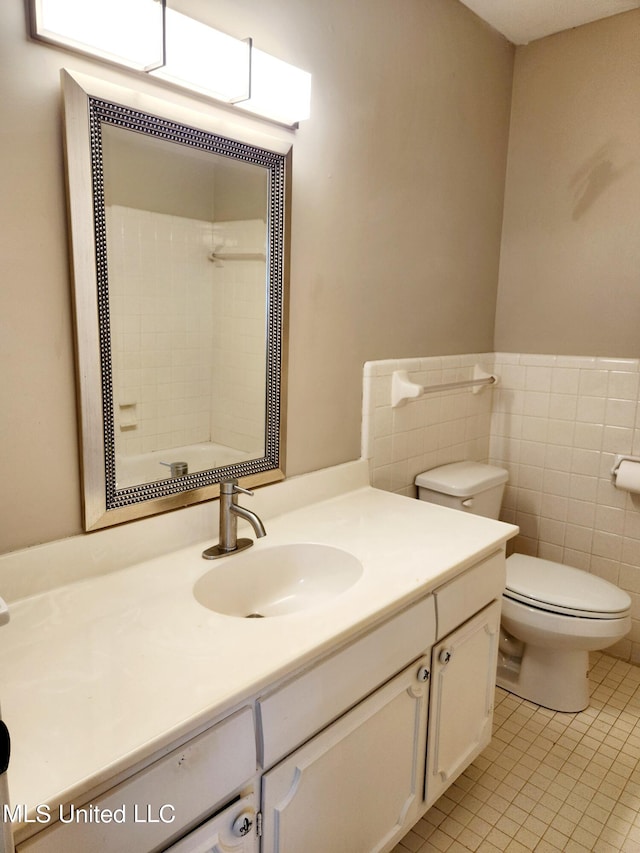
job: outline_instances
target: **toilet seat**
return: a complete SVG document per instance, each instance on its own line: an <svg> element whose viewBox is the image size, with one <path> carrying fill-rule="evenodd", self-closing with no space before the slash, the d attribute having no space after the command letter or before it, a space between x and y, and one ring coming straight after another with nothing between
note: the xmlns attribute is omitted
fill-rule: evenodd
<svg viewBox="0 0 640 853"><path fill-rule="evenodd" d="M511 600L518 601L540 610L577 617L596 619L612 619L624 617L628 614L631 602L627 593L602 578L582 570L551 561L520 554L513 554L506 560L506 587L504 595Z"/></svg>

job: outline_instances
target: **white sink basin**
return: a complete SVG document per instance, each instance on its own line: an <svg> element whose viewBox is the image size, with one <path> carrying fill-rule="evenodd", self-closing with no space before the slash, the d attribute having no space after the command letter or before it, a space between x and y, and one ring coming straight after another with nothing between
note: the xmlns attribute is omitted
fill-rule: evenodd
<svg viewBox="0 0 640 853"><path fill-rule="evenodd" d="M319 544L301 543L260 549L249 553L222 558L217 565L199 579L194 586L194 594L197 601L212 611L231 616L250 618L281 616L314 607L342 593L359 579L363 571L362 565L352 554L337 548Z"/></svg>

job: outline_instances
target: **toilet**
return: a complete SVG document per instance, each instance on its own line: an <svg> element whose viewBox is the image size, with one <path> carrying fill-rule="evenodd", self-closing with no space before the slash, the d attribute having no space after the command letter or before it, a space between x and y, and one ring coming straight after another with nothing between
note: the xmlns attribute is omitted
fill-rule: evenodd
<svg viewBox="0 0 640 853"><path fill-rule="evenodd" d="M585 571L548 560L521 554L513 554L506 560L506 586L503 597L497 684L515 695L556 711L573 712L584 710L589 705L588 652L605 649L623 638L631 628L630 596L615 585ZM477 462L457 462L435 468L418 475L415 480L419 499L497 520L508 473L501 468Z"/></svg>

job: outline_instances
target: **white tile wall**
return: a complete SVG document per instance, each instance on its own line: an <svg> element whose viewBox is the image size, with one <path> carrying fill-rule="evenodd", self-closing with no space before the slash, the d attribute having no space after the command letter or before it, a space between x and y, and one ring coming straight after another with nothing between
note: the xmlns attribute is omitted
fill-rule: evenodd
<svg viewBox="0 0 640 853"><path fill-rule="evenodd" d="M265 296L266 266L266 226L263 220L248 220L239 222L215 222L214 227L214 246L217 252L239 257L215 263L213 268L215 329L213 349L212 397L216 404L212 406L211 423L215 441L255 456L264 454L265 430L265 401L264 386L266 371L265 327L267 302Z"/></svg>
<svg viewBox="0 0 640 853"><path fill-rule="evenodd" d="M610 474L616 453L640 455L640 361L634 360L496 353L493 365L502 382L494 391L490 449L491 462L509 470L509 480L503 504L503 518L520 526L520 534L515 541L515 550L582 568L614 582L630 593L633 602L631 634L610 651L625 659L640 663L640 496L615 489Z"/></svg>
<svg viewBox="0 0 640 853"><path fill-rule="evenodd" d="M265 244L265 223L211 223L113 205L106 211L109 234L109 276L115 396L116 452L127 456L210 441L253 452L263 444L264 419L265 321L265 261L234 260L215 263L208 258L213 249L228 252L263 251ZM233 412L233 429L227 420Z"/></svg>
<svg viewBox="0 0 640 853"><path fill-rule="evenodd" d="M488 372L492 369L493 355L487 353L369 362L364 366L362 453L369 460L372 486L413 497L417 494L414 484L416 475L435 466L462 459L488 462L492 388L485 388L480 394L473 394L471 388L430 393L396 408L391 407L391 381L394 370L407 370L411 381L421 385L433 386L472 378L474 365L478 364Z"/></svg>
<svg viewBox="0 0 640 853"><path fill-rule="evenodd" d="M631 634L609 651L625 659L640 663L640 496L615 489L609 474L616 454L640 454L640 362L636 360L498 353L407 360L368 362L364 370L362 455L368 459L373 486L415 497L414 478L419 472L443 463L465 459L490 462L508 469L509 480L503 505L503 519L521 527L514 544L515 550L579 567L612 581L628 591L633 601ZM469 390L434 393L392 410L390 403L391 373L398 369L407 369L412 380L424 385L470 378L475 362L500 377L500 385L474 396Z"/></svg>
<svg viewBox="0 0 640 853"><path fill-rule="evenodd" d="M109 278L114 374L114 413L116 424L116 450L123 455L139 454L210 440L209 412L212 355L213 293L211 279L211 262L206 259L212 245L212 224L118 206L107 209L107 226L109 230Z"/></svg>

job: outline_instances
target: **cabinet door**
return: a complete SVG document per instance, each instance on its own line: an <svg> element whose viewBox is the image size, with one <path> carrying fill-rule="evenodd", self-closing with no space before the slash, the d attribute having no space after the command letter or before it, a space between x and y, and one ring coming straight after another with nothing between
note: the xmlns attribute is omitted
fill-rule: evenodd
<svg viewBox="0 0 640 853"><path fill-rule="evenodd" d="M427 750L426 805L430 806L485 747L491 739L500 619L500 601L494 601L434 647L432 659L432 678Z"/></svg>
<svg viewBox="0 0 640 853"><path fill-rule="evenodd" d="M422 812L422 797L428 691L428 658L416 662L263 776L263 853L371 853L390 849Z"/></svg>

